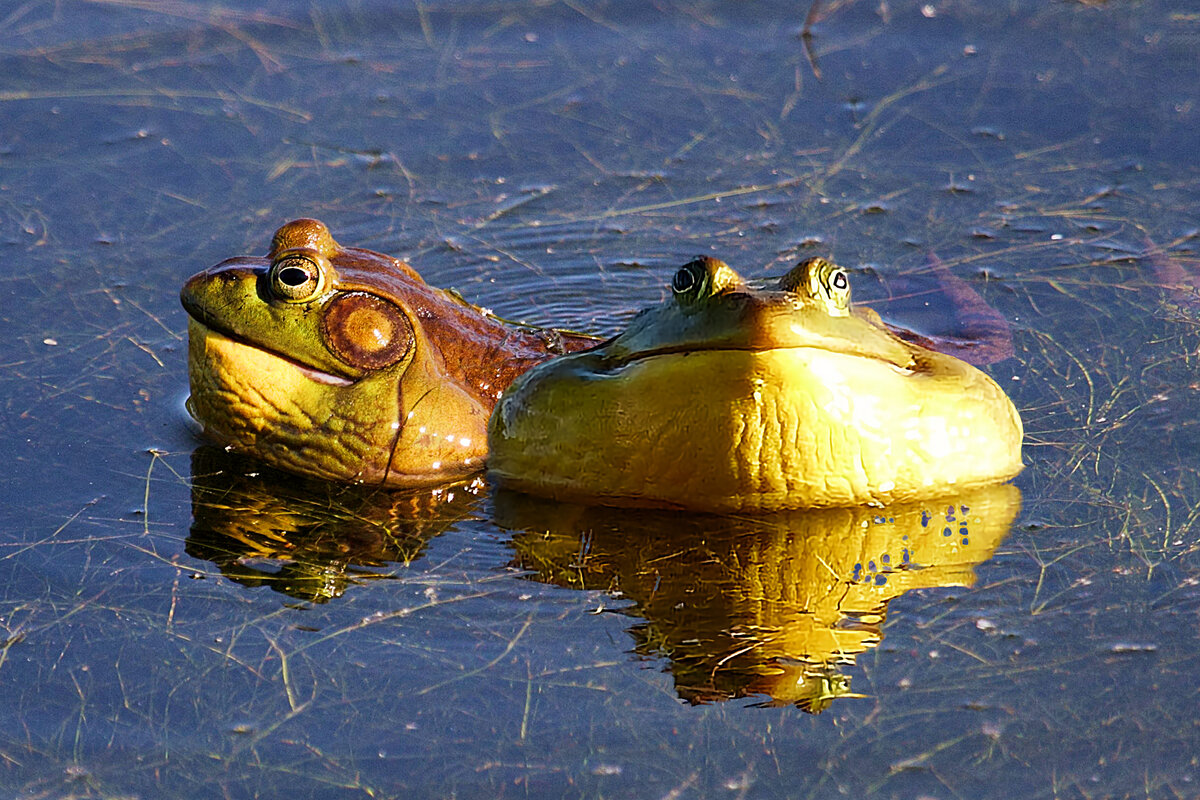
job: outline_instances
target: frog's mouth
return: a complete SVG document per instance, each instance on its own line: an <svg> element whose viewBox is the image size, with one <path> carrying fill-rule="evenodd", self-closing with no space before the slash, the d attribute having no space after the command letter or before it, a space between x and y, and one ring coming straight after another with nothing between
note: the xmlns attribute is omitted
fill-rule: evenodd
<svg viewBox="0 0 1200 800"><path fill-rule="evenodd" d="M711 325L702 313L690 316L650 315L635 317L628 330L595 349L605 355L605 366L613 369L646 360L675 360L698 354L761 355L802 356L807 353L822 354L887 363L900 370L910 370L915 366L911 347L887 331L855 316L842 317L819 313L802 314L790 306L776 303L742 303L727 314L717 315ZM663 333L656 331L660 321Z"/></svg>
<svg viewBox="0 0 1200 800"><path fill-rule="evenodd" d="M607 369L615 371L631 365L652 360L672 361L702 354L748 354L763 355L806 352L827 354L849 358L858 358L887 364L902 374L909 374L915 370L911 358L900 363L885 353L874 352L865 348L846 344L835 340L776 345L770 346L715 344L691 344L659 347L605 359L604 365Z"/></svg>
<svg viewBox="0 0 1200 800"><path fill-rule="evenodd" d="M189 338L205 342L211 347L218 347L227 352L226 358L234 361L259 362L265 357L288 366L309 381L326 386L345 387L353 385L354 381L346 377L321 370L299 361L284 354L262 346L221 328L214 327L205 320L202 313L185 304L189 317ZM238 349L243 347L245 351L239 358Z"/></svg>

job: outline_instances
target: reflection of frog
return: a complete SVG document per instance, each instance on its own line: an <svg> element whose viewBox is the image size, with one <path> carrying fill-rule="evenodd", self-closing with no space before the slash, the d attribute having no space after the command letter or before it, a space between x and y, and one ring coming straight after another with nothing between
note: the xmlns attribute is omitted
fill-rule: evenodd
<svg viewBox="0 0 1200 800"><path fill-rule="evenodd" d="M436 490L388 491L375 487L342 486L314 480L302 480L258 467L220 449L204 445L194 451L192 462L192 527L185 549L189 555L214 563L227 578L247 586L265 585L294 598L320 603L341 596L349 586L362 581L389 577L388 564L406 563L420 556L428 541L471 512L478 498L463 486Z"/></svg>
<svg viewBox="0 0 1200 800"><path fill-rule="evenodd" d="M637 315L624 333L594 348L541 363L517 379L498 402L489 425L488 471L504 485L553 497L611 504L648 505L720 511L899 503L1006 480L1021 470L1022 425L1015 407L991 378L960 360L905 341L893 334L873 311L851 307L846 271L820 258L803 262L771 288L751 287L724 262L700 257L677 271L671 284L674 297Z"/></svg>
<svg viewBox="0 0 1200 800"><path fill-rule="evenodd" d="M409 485L454 480L481 469L486 446L486 421L498 394L533 363L595 343L593 338L558 331L524 328L502 322L448 292L429 286L404 262L366 250L338 246L323 223L297 219L276 231L269 256L231 258L189 279L180 296L189 316L190 410L211 439L286 470L344 481Z"/></svg>
<svg viewBox="0 0 1200 800"><path fill-rule="evenodd" d="M679 695L693 703L764 694L775 703L792 703L810 712L822 711L834 697L850 693L850 678L841 670L859 654L879 643L889 600L913 588L972 585L975 565L987 560L1008 531L1021 501L1017 488L1000 484L928 503L872 509L828 509L749 518L690 516L555 504L504 491L497 495L497 522L517 530L512 542L518 565L530 570L534 579L571 588L607 591L633 601L628 613L645 619L631 629L639 653L667 656Z"/></svg>

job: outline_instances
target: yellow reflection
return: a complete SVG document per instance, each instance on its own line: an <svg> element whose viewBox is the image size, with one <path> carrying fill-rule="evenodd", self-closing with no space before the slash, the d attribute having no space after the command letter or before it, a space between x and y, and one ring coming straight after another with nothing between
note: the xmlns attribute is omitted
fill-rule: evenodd
<svg viewBox="0 0 1200 800"><path fill-rule="evenodd" d="M212 446L198 447L192 458L192 528L185 547L189 555L214 563L226 577L245 586L267 586L286 595L319 604L341 596L352 584L390 576L389 564L410 562L421 554L428 541L470 513L478 501L475 486L455 485L436 490L400 491L328 483L277 472Z"/></svg>
<svg viewBox="0 0 1200 800"><path fill-rule="evenodd" d="M939 500L878 509L860 508L795 512L764 517L727 517L640 512L555 504L508 492L497 495L497 521L513 530L517 562L541 581L568 587L605 590L633 601L630 613L644 620L630 628L640 654L667 656L679 696L694 703L765 694L772 704L792 704L817 714L839 696L854 696L842 667L879 643L889 601L913 588L973 585L975 566L991 557L1020 508L1020 492L1012 485L998 485Z"/></svg>

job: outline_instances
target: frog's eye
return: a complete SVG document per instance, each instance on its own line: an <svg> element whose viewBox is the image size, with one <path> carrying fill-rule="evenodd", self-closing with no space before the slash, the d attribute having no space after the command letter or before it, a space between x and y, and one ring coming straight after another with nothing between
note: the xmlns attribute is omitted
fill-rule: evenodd
<svg viewBox="0 0 1200 800"><path fill-rule="evenodd" d="M743 286L742 277L725 263L717 259L705 256L700 256L687 263L676 272L672 280L672 288L677 300L687 303L720 294Z"/></svg>
<svg viewBox="0 0 1200 800"><path fill-rule="evenodd" d="M413 328L408 318L393 304L373 295L362 292L350 292L338 295L325 306L322 327L322 334L329 349L345 362L359 369L374 370L390 366L401 360L412 348L414 341Z"/></svg>
<svg viewBox="0 0 1200 800"><path fill-rule="evenodd" d="M673 292L677 295L682 295L691 292L700 286L707 274L703 264L699 259L682 266L674 275L671 285Z"/></svg>
<svg viewBox="0 0 1200 800"><path fill-rule="evenodd" d="M834 313L846 311L850 304L850 284L847 271L840 266L832 265L826 277L826 291L833 308L830 310Z"/></svg>
<svg viewBox="0 0 1200 800"><path fill-rule="evenodd" d="M805 301L815 301L826 309L831 315L844 316L849 313L851 288L848 274L845 269L823 258L817 257L800 262L780 280L779 287L795 294Z"/></svg>
<svg viewBox="0 0 1200 800"><path fill-rule="evenodd" d="M268 275L268 280L272 297L288 302L303 302L311 299L320 292L323 282L323 270L315 260L305 255L293 253L285 255L273 262Z"/></svg>

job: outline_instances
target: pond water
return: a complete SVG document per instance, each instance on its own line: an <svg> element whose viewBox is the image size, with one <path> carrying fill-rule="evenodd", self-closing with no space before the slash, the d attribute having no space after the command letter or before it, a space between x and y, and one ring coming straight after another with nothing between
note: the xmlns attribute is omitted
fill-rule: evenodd
<svg viewBox="0 0 1200 800"><path fill-rule="evenodd" d="M825 0L804 37L806 3L266 1L251 12L235 3L34 0L0 13L0 244L6 257L0 311L0 453L8 465L0 490L0 779L5 797L512 797L797 798L847 794L889 797L1180 797L1200 795L1200 414L1200 15L1189 1L1104 2ZM637 309L660 299L673 268L695 254L717 255L751 278L779 274L806 255L827 255L852 269L857 300L918 331L947 332L931 253L1011 322L1017 355L988 368L1018 404L1026 424L1025 470L1012 487L914 508L753 519L599 511L498 493L482 481L413 494L337 486L284 476L200 444L186 422L186 319L176 295L187 276L235 253L265 254L274 228L301 215L323 219L342 243L405 256L425 277L507 317L610 334Z"/></svg>

